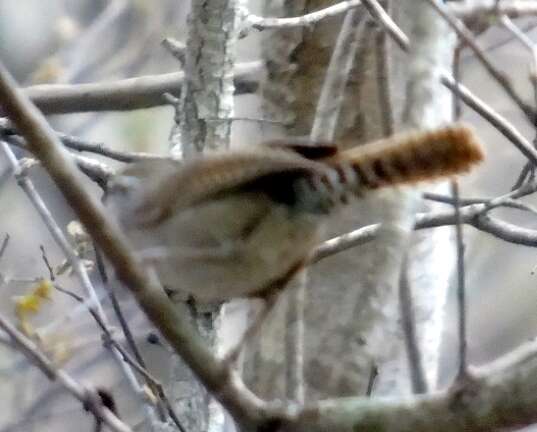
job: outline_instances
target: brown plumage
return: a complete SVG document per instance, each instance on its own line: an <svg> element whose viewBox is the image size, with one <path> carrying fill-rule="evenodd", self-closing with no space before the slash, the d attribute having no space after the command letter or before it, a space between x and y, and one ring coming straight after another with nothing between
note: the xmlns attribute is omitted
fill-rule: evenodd
<svg viewBox="0 0 537 432"><path fill-rule="evenodd" d="M472 130L463 125L453 125L431 131L402 133L391 137L341 152L335 156L324 161L330 165L349 164L356 173L361 183L367 188L375 189L381 187L435 180L467 172L473 166L484 159L484 153Z"/></svg>
<svg viewBox="0 0 537 432"><path fill-rule="evenodd" d="M329 219L328 214L351 198L382 187L439 179L466 172L483 158L483 152L472 131L465 126L453 125L432 131L398 134L384 140L341 152L331 143L317 145L290 140L271 142L259 147L208 154L182 163L161 160L131 165L117 178L110 182L106 203L140 253L154 259L154 264L162 283L171 290L192 296L200 302L224 301L232 298L263 295L285 284L288 277L307 262Z"/></svg>

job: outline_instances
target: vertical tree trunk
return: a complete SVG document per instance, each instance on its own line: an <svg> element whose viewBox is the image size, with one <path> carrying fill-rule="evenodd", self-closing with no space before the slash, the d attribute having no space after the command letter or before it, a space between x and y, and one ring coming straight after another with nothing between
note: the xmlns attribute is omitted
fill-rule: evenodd
<svg viewBox="0 0 537 432"><path fill-rule="evenodd" d="M176 115L176 124L170 138L173 152L187 158L208 149L228 149L231 136L231 118L233 114L233 70L235 62L235 46L238 38L239 22L238 12L241 0L193 0L188 21L188 36L185 60L185 79L178 111ZM181 360L178 357L172 366L172 390L186 428L190 431L219 431L223 429L224 418L221 409L209 396ZM217 350L218 346L217 334L220 323L220 307L196 309L194 316L197 326L205 340Z"/></svg>
<svg viewBox="0 0 537 432"><path fill-rule="evenodd" d="M390 191L362 200L333 221L332 235L380 220L385 222L382 232L374 244L366 245L327 259L311 268L307 292L306 345L305 375L308 398L364 394L367 389L373 364L379 368L380 374L374 389L375 394L404 394L411 390L399 320L398 299L398 277L401 260L409 240L417 198L417 192ZM312 121L326 69L341 23L341 17L325 19L312 28L274 31L264 39L264 55L269 69L268 80L263 93L266 112L274 117L287 120L283 133L290 135L305 135L310 133ZM437 79L438 69L449 66L453 42L445 25L422 3L394 2L395 20L409 30L414 48L410 60L390 51L395 66L390 75L393 107L398 128L431 127L450 120L449 100ZM415 294L420 345L427 348L422 351L430 380L435 380L441 330L441 314L452 257L444 253L451 245L449 236L429 231L413 241L411 261L419 259L420 274L412 273L411 284ZM374 36L379 29L369 23L361 42L348 86L337 135L354 143L367 141L381 136L386 129L385 113L379 98L383 93L379 87L387 84L378 78L379 51ZM265 334L250 373L256 391L266 397L282 396L284 383L275 384L278 371L285 362L282 343L284 329L275 324L284 322L280 315ZM307 1L295 2L273 1L267 3L266 16L295 16L330 5L328 1ZM437 268L440 254L444 263L442 272Z"/></svg>

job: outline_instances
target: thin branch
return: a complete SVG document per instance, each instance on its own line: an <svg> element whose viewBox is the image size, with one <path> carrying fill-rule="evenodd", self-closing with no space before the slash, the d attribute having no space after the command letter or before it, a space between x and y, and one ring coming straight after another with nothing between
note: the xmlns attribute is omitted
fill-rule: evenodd
<svg viewBox="0 0 537 432"><path fill-rule="evenodd" d="M378 30L375 37L376 51L375 58L376 62L375 66L376 70L379 105L381 116L380 117L384 136L389 136L393 134L395 122L394 117L391 96L391 70L390 51L391 44L384 31ZM387 0L386 5L386 11L389 15L391 0Z"/></svg>
<svg viewBox="0 0 537 432"><path fill-rule="evenodd" d="M460 381L465 380L468 376L467 343L467 336L466 323L467 319L466 298L465 277L464 254L465 247L463 242L462 221L460 208L458 182L455 180L451 182L451 187L453 198L453 204L455 215L456 246L457 258L457 290L458 322L458 356L459 364L457 380Z"/></svg>
<svg viewBox="0 0 537 432"><path fill-rule="evenodd" d="M453 118L455 121L459 121L462 115L462 109L463 111L462 103L458 89L460 88L462 70L461 65L461 57L463 50L464 46L459 42L456 47L454 52L453 59L453 78L456 83L455 91L453 93Z"/></svg>
<svg viewBox="0 0 537 432"><path fill-rule="evenodd" d="M138 361L138 359L132 357L114 337L112 331L104 321L94 307L87 303L84 298L73 292L56 285L54 285L57 290L69 296L86 307L88 311L101 330L104 336L104 345L116 349L121 355L123 360L127 363L138 373L144 378L157 397L163 401L174 423L180 432L186 432L180 421L174 411L161 383L149 373L145 364Z"/></svg>
<svg viewBox="0 0 537 432"><path fill-rule="evenodd" d="M495 67L486 54L477 44L471 31L467 28L463 22L452 15L447 7L437 0L421 0L426 2L438 12L442 18L446 21L468 48L470 48L485 69L522 111L533 125L535 121L536 113L534 108L521 98L515 89L508 77L501 71Z"/></svg>
<svg viewBox="0 0 537 432"><path fill-rule="evenodd" d="M26 174L25 170L20 167L19 163L10 148L4 141L0 141L0 145L4 152L13 169L14 175L20 187L24 191L54 239L66 257L69 262L92 304L94 305L102 320L106 323L106 317L98 296L91 282L84 264L72 247L53 217L45 203ZM150 418L152 417L151 408L146 403L143 390L140 386L131 368L121 358L120 354L114 349L111 350L115 358L130 384L133 389L142 400L147 409L147 413Z"/></svg>
<svg viewBox="0 0 537 432"><path fill-rule="evenodd" d="M97 154L122 162L129 163L149 159L166 159L170 157L150 153L123 151L111 149L100 142L89 141L78 137L60 132L56 132L57 136L67 148L80 152L87 152ZM0 130L11 143L22 148L26 148L26 142L18 133L9 120L5 119L0 119ZM110 170L109 175L113 174Z"/></svg>
<svg viewBox="0 0 537 432"><path fill-rule="evenodd" d="M42 117L15 87L13 81L1 66L0 71L0 95L4 108L24 134L33 151L54 179L66 198L113 264L119 277L131 290L146 313L198 376L243 425L261 428L278 422L282 429L313 432L331 430L377 430L387 424L386 430L434 430L441 432L465 429L470 432L495 429L530 423L537 420L537 396L535 391L537 372L537 344L529 344L478 374L480 390L464 393L464 404L460 403L460 392L456 396L446 391L425 397L409 398L400 403L392 401L368 401L363 398L348 398L322 401L302 409L292 404L267 404L252 395L243 385L237 375L221 368L216 360L195 336L186 319L176 311L162 291L140 270L137 262L130 254L128 245L116 228L107 220L99 203L86 192L72 162ZM76 394L82 399L88 392L79 393L77 386ZM453 218L453 212L446 214L446 218ZM514 398L519 401L515 407L512 403ZM73 382L68 379L70 389Z"/></svg>
<svg viewBox="0 0 537 432"><path fill-rule="evenodd" d="M325 79L322 87L313 122L310 138L313 142L320 141L333 141L335 134L337 121L341 109L346 86L350 72L355 60L355 54L359 44L359 35L363 30L365 20L361 20L361 14L356 10L352 10L346 15L340 30L336 44L328 66Z"/></svg>
<svg viewBox="0 0 537 432"><path fill-rule="evenodd" d="M240 424L261 424L283 414L281 405L264 403L248 390L238 376L219 362L196 334L196 330L190 324L188 318L184 316L173 306L160 286L142 270L138 262L131 253L131 247L116 225L108 219L100 202L87 191L72 160L42 115L17 87L16 83L4 67L0 65L0 98L3 102L3 108L26 139L30 149L39 159L85 227L107 257L114 268L118 277L136 298L148 317L166 338L174 349L185 361L213 395L218 398Z"/></svg>
<svg viewBox="0 0 537 432"><path fill-rule="evenodd" d="M115 432L132 432L131 428L124 423L113 413L107 408L100 403L100 399L95 391L85 386L78 382L62 369L56 368L54 364L42 353L39 350L32 341L27 338L13 326L0 314L0 328L4 330L9 336L16 347L27 359L41 370L49 380L58 382L70 393L83 404L84 408L90 410L98 421L102 421Z"/></svg>
<svg viewBox="0 0 537 432"><path fill-rule="evenodd" d="M283 425L282 430L304 432L324 432L328 430L337 430L371 432L381 430L387 432L407 431L422 432L433 430L437 432L485 432L523 427L534 423L537 419L537 395L533 390L537 384L537 342L533 341L523 345L492 363L472 371L475 378L472 382L466 382L456 391L441 391L426 395L408 397L401 401L369 399L355 397L351 398L326 400L305 407L296 418Z"/></svg>
<svg viewBox="0 0 537 432"><path fill-rule="evenodd" d="M167 105L166 101L163 97L163 93L171 93L178 97L184 78L184 72L170 73L144 76L103 83L77 84L70 85L56 84L38 85L24 88L26 94L44 114L63 114L79 112L108 111L122 111L155 107ZM257 80L254 76L263 68L263 63L259 61L238 64L235 70L236 95L255 92Z"/></svg>
<svg viewBox="0 0 537 432"><path fill-rule="evenodd" d="M484 50L489 53L494 51L509 44L515 37L512 35L508 35L508 36L484 47ZM531 32L537 28L537 23L531 23L522 27L521 31L525 34L527 34Z"/></svg>
<svg viewBox="0 0 537 432"><path fill-rule="evenodd" d="M54 282L55 281L55 277L54 270L47 256L45 248L43 245L40 245L41 255L43 261L46 267L49 274L50 281Z"/></svg>
<svg viewBox="0 0 537 432"><path fill-rule="evenodd" d="M399 293L401 317L402 326L405 337L405 343L410 371L410 375L413 393L418 394L428 393L428 387L421 354L417 337L415 317L415 312L413 306L412 291L408 279L409 265L408 254L405 254L401 267L399 281Z"/></svg>
<svg viewBox="0 0 537 432"><path fill-rule="evenodd" d="M151 376L147 376L147 366L139 350L132 332L124 315L116 295L113 289L108 282L108 277L101 254L98 248L94 245L97 268L103 285L107 292L115 314L119 322L126 341L131 351L135 358L135 361L138 367L134 366L137 371L142 373L147 383L154 393L165 406L168 414L179 430L183 431L184 429L160 382L159 382ZM122 353L125 359L125 353ZM129 361L131 364L134 360ZM139 371L141 368L144 372Z"/></svg>
<svg viewBox="0 0 537 432"><path fill-rule="evenodd" d="M110 178L115 172L105 164L94 159L85 157L80 155L73 155L73 157L81 171L85 174L92 180L96 182L99 186L104 187ZM11 135L4 138L9 145L13 145L20 148L27 149L26 141L21 136L15 135ZM0 125L0 136L2 133Z"/></svg>
<svg viewBox="0 0 537 432"><path fill-rule="evenodd" d="M366 25L360 10L354 8L345 14L326 72L316 108L309 140L313 142L333 141L335 137L337 124L342 107L350 73L356 58L356 53ZM287 344L295 344L295 347L287 347L288 353L294 350L295 358L287 358L288 368L296 368L294 381L297 386L294 401L303 402L303 348L304 340L294 340L287 338ZM303 326L307 278L306 269L302 275L301 285L295 288L294 295L289 301L293 304L289 308L288 320L298 327ZM300 383L297 379L300 374Z"/></svg>
<svg viewBox="0 0 537 432"><path fill-rule="evenodd" d="M383 26L385 30L400 47L404 51L408 50L410 43L408 37L404 33L391 18L384 8L375 0L363 0L364 5L372 17Z"/></svg>
<svg viewBox="0 0 537 432"><path fill-rule="evenodd" d="M168 37L168 38L163 39L161 43L163 47L175 57L183 67L185 61L186 49L186 44L177 40L173 38Z"/></svg>
<svg viewBox="0 0 537 432"><path fill-rule="evenodd" d="M489 16L506 15L511 18L515 18L533 15L537 15L537 4L531 1L517 0L504 0L500 1L494 0L480 0L469 2L451 2L448 9L456 16L461 19L469 19L477 17L481 19L485 19Z"/></svg>
<svg viewBox="0 0 537 432"><path fill-rule="evenodd" d="M371 397L374 387L377 378L379 374L379 372L378 368L374 362L372 362L371 367L369 378L366 389L365 396L367 397Z"/></svg>
<svg viewBox="0 0 537 432"><path fill-rule="evenodd" d="M0 259L2 258L8 246L10 238L10 236L7 232L4 237L0 246Z"/></svg>
<svg viewBox="0 0 537 432"><path fill-rule="evenodd" d="M326 18L339 15L345 13L354 8L356 8L362 4L362 0L349 0L342 1L326 8L300 16L296 17L276 18L262 17L251 14L246 15L244 23L244 28L241 32L241 37L245 37L250 27L257 30L262 31L268 29L280 29L304 26L310 26Z"/></svg>
<svg viewBox="0 0 537 432"><path fill-rule="evenodd" d="M305 325L304 321L306 294L308 282L308 272L304 267L295 277L295 286L291 286L287 291L286 319L285 334L285 368L286 374L285 378L286 396L289 399L299 403L303 403L305 399L304 372L304 343Z"/></svg>
<svg viewBox="0 0 537 432"><path fill-rule="evenodd" d="M532 206L513 199L506 199L498 204L493 204L491 208L501 207L510 208L537 214L537 209ZM453 205L454 201L453 197L436 193L424 192L422 197L427 200L448 204ZM481 204L490 203L494 198L484 198L460 198L459 202L462 207L474 204Z"/></svg>
<svg viewBox="0 0 537 432"><path fill-rule="evenodd" d="M469 225L481 231L486 232L496 237L514 244L532 247L537 247L537 230L528 229L517 226L485 214L488 208L486 204L474 204L461 209L461 222ZM326 241L317 247L312 258L312 263L346 250L369 242L374 240L379 232L380 224L372 224L331 239ZM414 229L418 230L456 224L454 211L439 211L435 212L417 214Z"/></svg>
<svg viewBox="0 0 537 432"><path fill-rule="evenodd" d="M454 92L458 92L461 100L486 120L512 143L532 164L537 166L537 151L534 147L517 129L517 128L504 117L483 101L473 94L467 88L462 85L457 85L456 81L451 76L444 74L441 78L443 84L448 88Z"/></svg>
<svg viewBox="0 0 537 432"><path fill-rule="evenodd" d="M533 84L534 88L534 100L537 100L537 86L536 82L537 80L537 46L507 15L503 15L500 19L503 26L528 50L531 56L532 60L530 68L531 73L530 78Z"/></svg>
<svg viewBox="0 0 537 432"><path fill-rule="evenodd" d="M484 118L510 141L516 146L533 165L537 165L537 151L511 123L483 101L462 85L458 85L455 79L446 72L442 72L440 78L443 84L453 92L457 92L462 101ZM399 45L403 51L408 52L410 45L408 38L391 18L388 14L380 12L383 10L376 0L367 0L367 2L375 11L375 15L373 15Z"/></svg>
<svg viewBox="0 0 537 432"><path fill-rule="evenodd" d="M532 60L530 64L530 74L529 78L533 88L533 92L534 106L537 107L537 45L506 15L502 15L501 20L502 25L529 51ZM522 184L528 178L533 178L535 174L535 166L527 163L524 167L520 176L516 182ZM536 130L533 142L535 148L537 141L537 130ZM534 120L534 124L537 124L537 116Z"/></svg>

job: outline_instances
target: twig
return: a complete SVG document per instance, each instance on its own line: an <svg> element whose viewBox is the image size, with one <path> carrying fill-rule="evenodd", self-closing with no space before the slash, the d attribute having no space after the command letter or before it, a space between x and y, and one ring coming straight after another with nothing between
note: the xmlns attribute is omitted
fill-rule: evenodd
<svg viewBox="0 0 537 432"><path fill-rule="evenodd" d="M71 85L57 84L38 85L25 88L24 90L27 95L44 114L62 114L80 112L103 111L121 111L148 108L166 105L163 94L170 93L179 96L181 86L184 80L184 72L177 72L157 75L150 75L104 83L76 84ZM252 83L257 80L253 76L262 69L263 65L259 60L246 63L238 64L235 70L235 75L237 94L251 93L253 88Z"/></svg>
<svg viewBox="0 0 537 432"><path fill-rule="evenodd" d="M484 213L487 209L487 204L474 204L461 209L462 223L470 225L477 229L514 244L532 247L537 247L537 230L523 228L490 216ZM324 242L316 248L312 258L312 263L346 250L369 242L375 239L379 232L380 224L372 224L331 239ZM416 221L414 229L418 230L456 224L454 211L437 211L439 212L422 213L416 214Z"/></svg>
<svg viewBox="0 0 537 432"><path fill-rule="evenodd" d="M295 285L288 288L286 293L288 301L286 306L285 346L285 368L286 374L285 381L287 398L299 403L303 403L305 399L304 372L304 345L305 325L304 321L305 309L306 293L308 282L308 275L307 271L304 267L295 277Z"/></svg>
<svg viewBox="0 0 537 432"><path fill-rule="evenodd" d="M73 249L54 219L43 200L26 174L21 168L15 156L9 147L5 142L0 141L0 145L7 157L13 169L15 177L19 185L26 194L54 239L66 257L87 294L92 304L94 305L102 320L106 322L105 314L96 292L90 280L86 269L82 261ZM140 396L145 405L144 392L138 383L135 375L128 365L122 360L120 355L115 349L111 349L114 356L136 394ZM152 416L149 405L147 407L148 416Z"/></svg>
<svg viewBox="0 0 537 432"><path fill-rule="evenodd" d="M40 247L42 259L49 273L50 281L53 282L55 281L55 276L53 268L50 263L46 254L46 253L45 249L43 245L40 245Z"/></svg>
<svg viewBox="0 0 537 432"><path fill-rule="evenodd" d="M440 77L442 84L454 92L457 92L462 101L484 118L510 141L528 158L533 165L537 165L537 151L511 123L462 85L457 85L456 80L446 72L442 72ZM374 7L378 21L388 32L398 44L404 52L408 52L410 45L408 38L391 18L387 13L379 13L384 9L374 0L367 0L368 4Z"/></svg>
<svg viewBox="0 0 537 432"><path fill-rule="evenodd" d="M537 360L537 342L533 341L523 345L496 361L472 372L476 379L472 382L464 383L458 391L438 391L432 394L407 397L400 401L390 400L381 402L375 399L351 398L326 400L304 408L301 412L298 431L323 432L328 430L395 431L412 431L421 432L434 430L438 432L480 432L510 429L533 424L537 419L535 408L537 403L533 389L536 382ZM296 423L289 422L291 428L296 427Z"/></svg>
<svg viewBox="0 0 537 432"><path fill-rule="evenodd" d="M297 17L275 18L262 17L251 14L247 14L245 18L244 28L241 32L241 37L245 37L250 27L260 31L268 29L279 29L296 27L301 26L309 26L329 17L340 15L363 4L361 0L348 0L342 1L326 8Z"/></svg>
<svg viewBox="0 0 537 432"><path fill-rule="evenodd" d="M485 119L512 143L533 165L537 166L537 151L529 141L504 117L476 96L471 93L467 88L462 85L457 85L455 81L451 76L444 74L441 78L443 84L451 90L458 93L462 101Z"/></svg>
<svg viewBox="0 0 537 432"><path fill-rule="evenodd" d="M466 323L467 313L466 306L464 252L465 249L463 241L462 222L459 199L459 190L457 180L451 181L451 187L453 198L453 205L455 213L456 250L457 262L457 295L458 317L458 356L459 364L457 380L461 381L467 378L468 374L467 353L467 338Z"/></svg>
<svg viewBox="0 0 537 432"><path fill-rule="evenodd" d="M512 34L502 39L501 39L484 47L483 50L489 53L502 47L510 43L515 38ZM521 31L525 34L532 32L537 27L537 23L530 23L522 28Z"/></svg>
<svg viewBox="0 0 537 432"><path fill-rule="evenodd" d="M73 162L44 118L17 87L16 83L3 66L0 65L0 98L3 102L3 108L26 139L31 150L39 159L87 230L106 255L115 269L119 279L127 286L149 318L167 339L176 352L180 354L198 377L206 386L223 404L240 424L262 424L268 420L287 415L280 405L271 405L263 402L248 390L236 374L223 366L212 354L199 338L186 317L177 311L163 291L140 267L138 261L132 256L129 244L116 226L106 216L101 204L87 191Z"/></svg>
<svg viewBox="0 0 537 432"><path fill-rule="evenodd" d="M411 382L413 393L418 394L427 393L428 387L424 370L422 358L418 343L414 309L411 288L408 279L408 253L406 253L402 263L399 278L399 293L401 317L402 326L405 337L405 343L409 366Z"/></svg>
<svg viewBox="0 0 537 432"><path fill-rule="evenodd" d="M0 259L2 258L8 246L10 238L10 236L7 232L4 237L0 246Z"/></svg>
<svg viewBox="0 0 537 432"><path fill-rule="evenodd" d="M532 60L530 64L530 81L533 87L534 105L537 108L537 45L521 30L515 24L507 15L502 15L501 20L502 25L528 50L531 56ZM529 177L534 177L535 166L528 163L526 163L515 185L515 188L519 187ZM537 130L533 142L535 148L537 142ZM537 118L535 118L533 123L537 125Z"/></svg>
<svg viewBox="0 0 537 432"><path fill-rule="evenodd" d="M172 420L181 432L187 432L177 417L165 393L161 383L149 373L145 364L141 363L130 355L114 337L112 331L104 321L94 307L87 303L84 298L73 292L55 284L54 287L59 291L69 296L86 307L88 311L101 330L104 336L105 346L113 347L120 353L124 361L128 363L137 372L144 378L152 390L156 390L155 395L164 402Z"/></svg>
<svg viewBox="0 0 537 432"><path fill-rule="evenodd" d="M537 15L537 4L531 1L509 0L504 0L500 1L494 0L480 0L475 2L450 2L449 7L450 11L460 19L469 19L476 17L486 18L487 15L491 15L495 16L499 14L508 16L512 18L522 17L532 15Z"/></svg>
<svg viewBox="0 0 537 432"><path fill-rule="evenodd" d="M462 102L460 96L459 90L461 79L461 56L464 46L459 40L455 49L453 59L453 78L457 85L455 87L453 94L453 119L456 121L460 120L462 113Z"/></svg>
<svg viewBox="0 0 537 432"><path fill-rule="evenodd" d="M384 8L375 0L364 0L363 2L368 11L375 20L383 26L385 30L400 47L403 51L407 51L410 43L407 36L404 33L391 18Z"/></svg>
<svg viewBox="0 0 537 432"><path fill-rule="evenodd" d="M372 362L371 367L369 378L366 389L365 396L367 397L371 397L374 387L375 383L379 373L378 368L374 362Z"/></svg>
<svg viewBox="0 0 537 432"><path fill-rule="evenodd" d="M102 257L100 251L94 243L94 248L97 267L99 273L104 287L107 292L115 314L119 322L126 341L140 368L147 371L147 366L139 350L132 332L124 315L116 295L113 289L108 282L108 278ZM183 430L183 426L169 401L161 384L154 379L144 375L145 379L152 390L159 399L166 407L168 414L179 430Z"/></svg>
<svg viewBox="0 0 537 432"><path fill-rule="evenodd" d="M0 315L0 326L9 336L18 349L27 359L41 370L49 380L58 382L70 393L83 404L85 408L91 411L97 420L102 421L114 431L119 432L132 432L131 428L124 423L113 413L107 408L100 403L100 399L97 395L95 391L79 383L63 370L55 367L51 361L46 358L32 342L7 321L4 317Z"/></svg>
<svg viewBox="0 0 537 432"><path fill-rule="evenodd" d="M356 10L352 10L346 15L341 27L335 47L328 66L316 109L312 129L310 134L310 138L313 142L322 141L329 141L333 140L335 133L335 129L341 108L350 71L355 59L355 54L359 44L359 39L358 35L363 31L365 20L360 20L361 14Z"/></svg>
<svg viewBox="0 0 537 432"><path fill-rule="evenodd" d="M383 30L378 30L375 37L376 51L375 56L376 62L375 66L376 68L378 95L381 115L380 119L384 136L391 136L394 132L394 123L395 125L391 96L391 81L390 42ZM391 0L386 0L386 11L389 15Z"/></svg>
<svg viewBox="0 0 537 432"><path fill-rule="evenodd" d="M337 123L344 99L345 91L351 70L354 63L361 36L364 32L365 24L359 9L352 9L346 13L332 54L327 69L316 108L309 140L313 142L333 141L335 137ZM294 340L287 338L286 342L290 344L294 343L300 345L295 347L287 347L287 352L294 352L295 358L287 358L287 369L294 368L294 382L297 386L294 390L296 401L303 402L303 349L304 340ZM301 285L296 287L290 300L288 319L288 327L291 322L296 326L305 326L299 322L304 320L307 277L306 269L302 271Z"/></svg>
<svg viewBox="0 0 537 432"><path fill-rule="evenodd" d="M537 208L520 202L515 199L505 199L500 203L493 203L494 198L482 198L460 198L459 201L461 207L462 207L474 204L489 204L489 210L499 207L511 208L532 213L537 214ZM454 203L453 197L445 195L427 192L423 193L423 199L453 205Z"/></svg>
<svg viewBox="0 0 537 432"><path fill-rule="evenodd" d="M72 155L81 171L101 187L104 188L111 176L114 175L114 171L105 164L94 159L85 157L80 155ZM27 149L26 143L24 139L17 135L10 135L5 137L5 141L9 144L20 148Z"/></svg>
<svg viewBox="0 0 537 432"><path fill-rule="evenodd" d="M169 158L151 153L123 151L116 150L106 147L103 143L99 142L90 141L71 135L60 132L56 132L57 136L61 139L62 143L69 149L81 152L86 152L98 154L121 162L129 163L149 159L162 159ZM27 148L25 140L21 137L12 125L7 119L0 119L0 130L12 144L22 148Z"/></svg>
<svg viewBox="0 0 537 432"><path fill-rule="evenodd" d="M185 60L186 44L177 40L173 38L164 38L161 43L164 48L169 52L178 60L181 65L184 65Z"/></svg>
<svg viewBox="0 0 537 432"><path fill-rule="evenodd" d="M531 124L535 124L536 113L535 109L521 98L514 88L511 82L506 75L495 67L486 54L476 43L472 33L464 24L461 20L459 20L450 13L448 8L441 3L435 0L421 0L427 3L436 10L457 34L461 39L472 51L490 75L523 112L529 120Z"/></svg>

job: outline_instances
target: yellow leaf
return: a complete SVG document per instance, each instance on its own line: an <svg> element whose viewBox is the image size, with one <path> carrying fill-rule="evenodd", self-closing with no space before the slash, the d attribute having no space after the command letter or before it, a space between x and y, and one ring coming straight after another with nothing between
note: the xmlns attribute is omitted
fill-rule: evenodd
<svg viewBox="0 0 537 432"><path fill-rule="evenodd" d="M50 280L46 279L42 279L35 287L33 291L33 294L38 297L42 299L51 300L51 295L53 288L52 282Z"/></svg>
<svg viewBox="0 0 537 432"><path fill-rule="evenodd" d="M38 313L41 307L42 298L34 294L27 294L29 295L20 296L14 298L15 304L15 310L18 317L22 320L23 317L29 314L33 314Z"/></svg>

